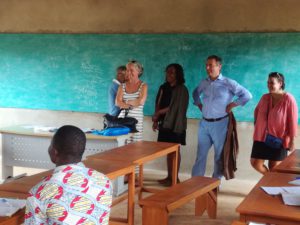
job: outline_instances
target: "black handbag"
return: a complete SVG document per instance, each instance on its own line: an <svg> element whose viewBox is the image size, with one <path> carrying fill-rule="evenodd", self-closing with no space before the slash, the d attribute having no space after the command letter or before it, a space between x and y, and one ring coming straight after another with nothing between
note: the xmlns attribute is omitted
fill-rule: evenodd
<svg viewBox="0 0 300 225"><path fill-rule="evenodd" d="M128 127L130 130L130 132L138 132L137 128L136 130L136 125L138 122L138 120L132 117L128 117L127 114L128 116L129 109L121 109L116 117L109 114L106 114L102 117L104 117L103 124L104 122L104 129L108 128L121 127ZM125 111L125 116L124 118L120 118L118 117L123 110Z"/></svg>

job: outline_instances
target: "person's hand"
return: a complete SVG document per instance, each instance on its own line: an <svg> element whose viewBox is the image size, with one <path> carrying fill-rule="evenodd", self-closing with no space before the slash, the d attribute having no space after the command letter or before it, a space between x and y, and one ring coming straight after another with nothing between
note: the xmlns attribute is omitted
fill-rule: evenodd
<svg viewBox="0 0 300 225"><path fill-rule="evenodd" d="M153 122L152 129L155 133L157 129L158 131L158 122Z"/></svg>
<svg viewBox="0 0 300 225"><path fill-rule="evenodd" d="M123 108L129 109L129 110L133 109L133 107L130 102L132 100L127 100L123 102L127 105Z"/></svg>
<svg viewBox="0 0 300 225"><path fill-rule="evenodd" d="M293 141L290 141L288 151L293 152L295 150L295 146Z"/></svg>
<svg viewBox="0 0 300 225"><path fill-rule="evenodd" d="M152 117L152 121L154 122L158 122L159 116L156 112Z"/></svg>
<svg viewBox="0 0 300 225"><path fill-rule="evenodd" d="M202 113L203 104L202 106L202 104L198 104L198 107Z"/></svg>
<svg viewBox="0 0 300 225"><path fill-rule="evenodd" d="M231 102L231 103L227 105L226 110L227 113L230 113L235 106L236 108L237 104L235 102Z"/></svg>

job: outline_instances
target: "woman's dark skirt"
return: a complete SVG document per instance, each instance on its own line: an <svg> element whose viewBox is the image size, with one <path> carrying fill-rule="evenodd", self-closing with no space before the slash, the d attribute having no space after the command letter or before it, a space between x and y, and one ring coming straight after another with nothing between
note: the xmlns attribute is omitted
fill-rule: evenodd
<svg viewBox="0 0 300 225"><path fill-rule="evenodd" d="M160 127L159 130L158 136L158 140L159 142L163 142L178 143L182 145L186 145L186 131L185 131L182 133L176 133L169 129L167 129Z"/></svg>
<svg viewBox="0 0 300 225"><path fill-rule="evenodd" d="M283 148L279 149L276 149L268 147L264 142L254 141L252 149L251 158L261 159L275 161L281 161L285 158L287 157L287 150Z"/></svg>

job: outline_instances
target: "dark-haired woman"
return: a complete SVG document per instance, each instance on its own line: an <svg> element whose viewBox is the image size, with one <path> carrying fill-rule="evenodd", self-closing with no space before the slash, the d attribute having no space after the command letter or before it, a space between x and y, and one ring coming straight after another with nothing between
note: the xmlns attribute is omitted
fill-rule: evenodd
<svg viewBox="0 0 300 225"><path fill-rule="evenodd" d="M264 174L280 163L287 155L287 151L294 151L295 148L294 143L294 139L297 134L298 122L298 110L296 102L294 98L291 94L284 91L285 85L284 76L277 72L269 73L267 85L269 90L269 94L264 94L260 100L254 112L254 118L255 124L253 140L254 138L251 157L251 164L256 170L262 174ZM281 142L280 147L267 145L265 142L267 136L272 135L273 140L275 138ZM264 165L265 160L268 160L268 166Z"/></svg>
<svg viewBox="0 0 300 225"><path fill-rule="evenodd" d="M176 63L174 63L167 66L165 71L166 73L166 82L160 86L156 99L155 112L154 116L152 117L153 123L153 131L158 130L158 141L162 142L166 142L179 143L182 145L186 145L186 135L187 121L186 114L188 106L189 96L188 90L184 84L185 82L183 69L181 65ZM168 174L166 178L158 181L160 183L169 187L172 183L172 161L170 156L167 156L167 166ZM179 172L181 158L179 151L178 158L178 170ZM176 181L179 182L178 176Z"/></svg>

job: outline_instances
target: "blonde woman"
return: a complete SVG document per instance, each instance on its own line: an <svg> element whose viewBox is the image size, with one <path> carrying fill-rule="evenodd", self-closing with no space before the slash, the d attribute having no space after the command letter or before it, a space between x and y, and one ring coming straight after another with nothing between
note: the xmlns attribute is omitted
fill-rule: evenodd
<svg viewBox="0 0 300 225"><path fill-rule="evenodd" d="M140 78L143 73L143 67L138 61L132 60L127 63L126 68L126 75L128 78L127 82L121 85L118 90L116 100L116 105L122 109L129 109L128 117L135 117L138 121L136 128L139 131L133 135L129 141L129 142L133 142L143 140L143 110L147 97L147 86ZM124 117L124 111L118 116Z"/></svg>

